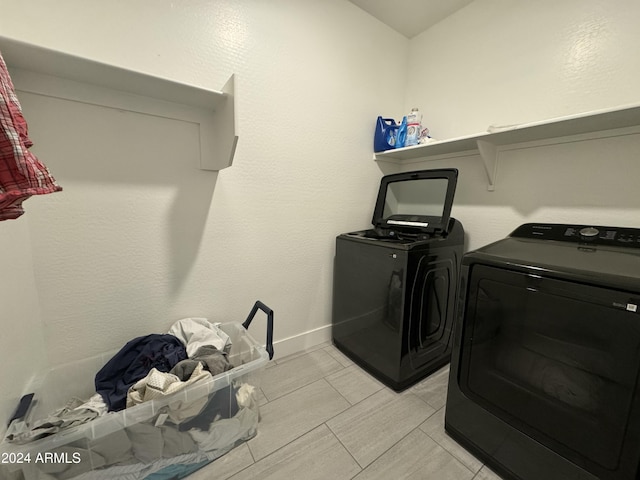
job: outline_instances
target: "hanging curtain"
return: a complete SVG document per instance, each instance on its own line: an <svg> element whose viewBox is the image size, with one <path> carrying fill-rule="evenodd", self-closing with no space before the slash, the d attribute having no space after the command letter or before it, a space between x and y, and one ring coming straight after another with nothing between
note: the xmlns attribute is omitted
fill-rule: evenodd
<svg viewBox="0 0 640 480"><path fill-rule="evenodd" d="M22 203L32 195L46 194L62 190L45 166L28 149L33 143L28 137L27 126L8 71L1 53L0 54L0 220L15 219L24 213Z"/></svg>

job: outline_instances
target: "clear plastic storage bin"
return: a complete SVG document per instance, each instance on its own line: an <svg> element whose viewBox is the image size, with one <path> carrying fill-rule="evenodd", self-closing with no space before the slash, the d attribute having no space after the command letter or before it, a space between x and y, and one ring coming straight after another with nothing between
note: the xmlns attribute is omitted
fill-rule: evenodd
<svg viewBox="0 0 640 480"><path fill-rule="evenodd" d="M0 445L0 480L54 480L81 479L130 480L139 479L158 480L181 479L256 435L259 417L258 396L262 371L272 356L273 311L258 301L244 324L224 323L219 326L233 341L228 357L233 369L198 382L164 398L151 400L117 412L110 412L89 422L23 445L11 443L5 439ZM95 394L94 376L117 351L113 351L77 362L60 366L50 370L34 381L29 391L35 394L30 420L43 418L66 403L71 397L88 398ZM268 314L266 349L252 338L246 330L258 309ZM177 425L171 420L182 413L186 414Z"/></svg>

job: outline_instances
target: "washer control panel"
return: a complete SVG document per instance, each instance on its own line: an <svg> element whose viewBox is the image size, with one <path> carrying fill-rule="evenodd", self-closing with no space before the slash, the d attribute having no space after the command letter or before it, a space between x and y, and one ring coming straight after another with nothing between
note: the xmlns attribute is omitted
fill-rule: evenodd
<svg viewBox="0 0 640 480"><path fill-rule="evenodd" d="M573 243L640 248L640 229L630 228L584 225L552 224L536 224L530 223L519 226L510 236L512 237L527 238L534 238L547 240L564 241Z"/></svg>

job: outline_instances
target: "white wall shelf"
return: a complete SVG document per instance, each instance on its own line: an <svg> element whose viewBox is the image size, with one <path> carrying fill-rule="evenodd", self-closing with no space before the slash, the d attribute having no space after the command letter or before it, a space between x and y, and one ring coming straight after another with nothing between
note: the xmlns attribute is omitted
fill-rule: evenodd
<svg viewBox="0 0 640 480"><path fill-rule="evenodd" d="M497 170L497 158L501 150L536 142L540 144L551 144L632 133L637 133L640 125L640 104L619 107L502 128L494 132L483 132L472 135L434 142L428 144L396 149L374 154L375 161L403 164L454 157L470 156L479 154L483 162L487 177L489 191L494 189Z"/></svg>
<svg viewBox="0 0 640 480"><path fill-rule="evenodd" d="M220 92L182 83L30 44L0 36L0 50L10 71L16 90L48 96L195 123L199 124L200 150L199 169L218 171L231 165L234 157L237 141L234 106L234 77L231 76Z"/></svg>

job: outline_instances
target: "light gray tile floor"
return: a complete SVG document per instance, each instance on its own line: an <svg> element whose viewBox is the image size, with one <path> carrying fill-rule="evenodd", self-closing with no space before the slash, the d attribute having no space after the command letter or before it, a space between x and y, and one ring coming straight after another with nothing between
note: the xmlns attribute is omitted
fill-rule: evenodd
<svg viewBox="0 0 640 480"><path fill-rule="evenodd" d="M261 388L261 417L257 436L190 476L189 480L242 480L258 478L266 480L328 479L337 480L407 479L424 480L501 480L498 476L448 436L444 430L444 414L448 373L448 365L403 393L397 393L383 385L361 369L331 344L324 344L307 351L272 361L263 373Z"/></svg>

